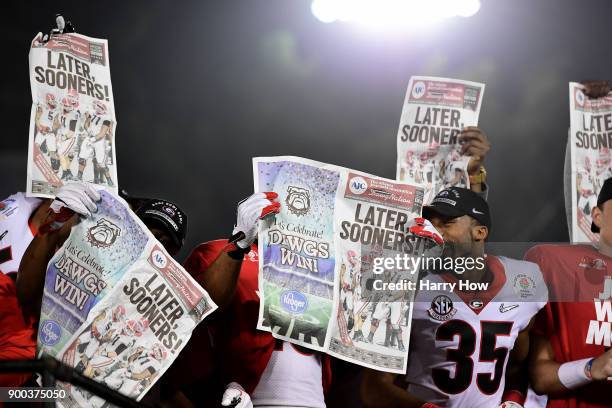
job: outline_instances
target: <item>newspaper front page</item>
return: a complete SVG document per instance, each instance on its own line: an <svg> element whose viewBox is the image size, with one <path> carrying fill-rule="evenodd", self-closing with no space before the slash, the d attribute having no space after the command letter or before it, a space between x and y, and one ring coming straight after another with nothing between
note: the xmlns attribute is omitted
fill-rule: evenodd
<svg viewBox="0 0 612 408"><path fill-rule="evenodd" d="M37 352L52 355L87 376L139 401L171 364L188 341L195 326L217 308L209 296L165 250L123 200L101 189L102 198L93 217L83 219L73 228L70 236L48 265L41 313ZM64 406L103 406L105 401L68 384L62 384L68 391L68 398L59 402Z"/></svg>
<svg viewBox="0 0 612 408"><path fill-rule="evenodd" d="M107 40L87 37L76 33L51 35L49 42L43 43L41 34L37 35L32 42L29 57L29 65L32 101L29 132L27 186L27 195L53 198L58 187L70 180L80 180L93 183L112 191L117 191L117 176L115 142L116 120L110 72Z"/></svg>
<svg viewBox="0 0 612 408"><path fill-rule="evenodd" d="M376 258L389 258L405 254L416 256L424 251L425 241L406 233L407 224L421 213L423 194L422 188L345 168L296 157L254 158L254 182L256 191L273 191L279 194L282 209L271 224L263 227L259 234L259 288L261 300L258 329L269 331L277 338L332 355L356 364L390 372L405 373L410 330L410 316L414 291L406 290L393 295L372 283L375 279L391 282L416 282L418 275L412 271L389 270L382 273L374 268ZM399 323L392 329L371 323L393 319Z"/></svg>
<svg viewBox="0 0 612 408"><path fill-rule="evenodd" d="M469 179L467 171L469 157L461 155L458 137L463 128L469 126L477 126L485 85L480 83L446 78L412 76L409 82L400 121L397 139L397 168L396 179L423 186L425 190L424 203L429 203L437 193L445 187L454 186L469 188Z"/></svg>
<svg viewBox="0 0 612 408"><path fill-rule="evenodd" d="M592 211L597 203L597 197L604 181L612 176L612 163L610 151L612 144L612 92L601 98L590 98L583 92L584 86L578 83L569 83L570 97L570 129L572 204L572 242L586 242L597 243L600 237L591 231Z"/></svg>

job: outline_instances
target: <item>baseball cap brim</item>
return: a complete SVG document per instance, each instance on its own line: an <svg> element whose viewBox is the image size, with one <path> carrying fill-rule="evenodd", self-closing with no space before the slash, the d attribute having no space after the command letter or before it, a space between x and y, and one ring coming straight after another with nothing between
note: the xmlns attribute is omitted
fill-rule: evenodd
<svg viewBox="0 0 612 408"><path fill-rule="evenodd" d="M427 219L435 213L445 216L450 217L454 217L454 218L466 215L465 212L453 206L447 204L441 203L433 203L435 204L428 205L423 207L422 212L423 217Z"/></svg>

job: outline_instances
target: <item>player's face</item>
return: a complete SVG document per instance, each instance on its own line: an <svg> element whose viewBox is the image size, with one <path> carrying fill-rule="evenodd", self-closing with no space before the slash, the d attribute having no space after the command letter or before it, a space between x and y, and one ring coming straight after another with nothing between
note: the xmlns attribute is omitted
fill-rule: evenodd
<svg viewBox="0 0 612 408"><path fill-rule="evenodd" d="M599 207L595 207L592 214L593 216L593 220L600 229L600 239L612 246L612 200L608 200L602 204L601 209Z"/></svg>
<svg viewBox="0 0 612 408"><path fill-rule="evenodd" d="M473 251L474 238L473 234L474 224L471 217L466 215L459 217L453 217L445 216L441 214L433 213L429 220L442 235L444 239L444 248L442 256L454 258L472 255Z"/></svg>
<svg viewBox="0 0 612 408"><path fill-rule="evenodd" d="M171 256L174 256L179 250L174 243L174 242L170 236L166 231L153 227L150 230L150 231L160 243L161 243Z"/></svg>

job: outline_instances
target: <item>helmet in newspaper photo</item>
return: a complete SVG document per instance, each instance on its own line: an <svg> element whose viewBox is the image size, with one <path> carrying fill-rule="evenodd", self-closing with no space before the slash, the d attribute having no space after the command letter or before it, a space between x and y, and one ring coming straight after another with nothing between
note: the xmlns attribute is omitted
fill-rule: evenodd
<svg viewBox="0 0 612 408"><path fill-rule="evenodd" d="M45 97L46 104L48 108L52 110L57 108L57 101L55 95L51 93L47 93Z"/></svg>
<svg viewBox="0 0 612 408"><path fill-rule="evenodd" d="M101 116L106 114L107 113L107 109L106 104L105 104L101 101L97 100L93 100L92 105L94 111L96 115Z"/></svg>
<svg viewBox="0 0 612 408"><path fill-rule="evenodd" d="M148 327L149 323L147 319L142 317L138 319L132 319L128 320L125 326L124 330L126 335L131 336L135 336L140 337L143 333Z"/></svg>
<svg viewBox="0 0 612 408"><path fill-rule="evenodd" d="M410 150L406 152L406 155L405 162L408 166L412 166L414 162L414 151Z"/></svg>
<svg viewBox="0 0 612 408"><path fill-rule="evenodd" d="M113 309L112 314L112 318L113 322L118 322L124 320L126 314L126 310L124 306L122 305L118 305Z"/></svg>
<svg viewBox="0 0 612 408"><path fill-rule="evenodd" d="M75 109L78 109L79 105L79 100L77 91L74 89L70 89L67 94L64 98L63 97L61 102L63 107L64 112L68 113Z"/></svg>
<svg viewBox="0 0 612 408"><path fill-rule="evenodd" d="M452 162L459 161L461 157L458 149L452 149L449 155L449 162Z"/></svg>
<svg viewBox="0 0 612 408"><path fill-rule="evenodd" d="M149 354L151 356L159 361L163 361L167 356L167 353L165 349L159 343L155 343L152 347Z"/></svg>
<svg viewBox="0 0 612 408"><path fill-rule="evenodd" d="M419 154L419 159L422 164L424 164L428 161L429 157L429 151L424 151Z"/></svg>
<svg viewBox="0 0 612 408"><path fill-rule="evenodd" d="M353 250L348 250L347 253L347 259L352 268L355 268L357 265L359 261L357 253Z"/></svg>
<svg viewBox="0 0 612 408"><path fill-rule="evenodd" d="M429 159L430 158L432 158L436 156L438 152L440 145L437 143L431 143L427 151Z"/></svg>
<svg viewBox="0 0 612 408"><path fill-rule="evenodd" d="M598 157L596 161L596 167L598 174L605 172L610 166L611 162L611 159L609 149L605 147L601 147L603 148L600 148L598 153Z"/></svg>

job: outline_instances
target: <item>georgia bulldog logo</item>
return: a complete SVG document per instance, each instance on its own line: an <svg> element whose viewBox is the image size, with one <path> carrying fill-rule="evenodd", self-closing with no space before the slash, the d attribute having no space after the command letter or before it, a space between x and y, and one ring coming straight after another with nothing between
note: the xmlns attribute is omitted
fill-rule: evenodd
<svg viewBox="0 0 612 408"><path fill-rule="evenodd" d="M116 240L119 235L120 235L121 229L117 226L111 222L105 219L101 219L97 221L97 224L89 229L87 234L87 238L91 245L95 247L102 248L110 247Z"/></svg>
<svg viewBox="0 0 612 408"><path fill-rule="evenodd" d="M293 186L289 186L287 190L287 196L285 201L288 206L289 210L295 215L300 216L307 214L310 209L310 194L308 190L300 187Z"/></svg>

